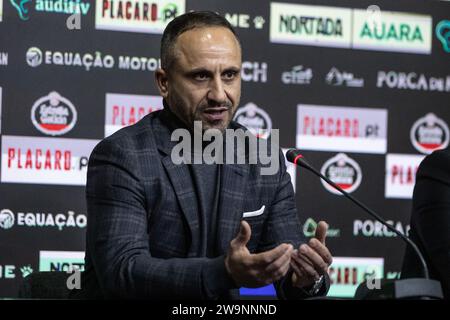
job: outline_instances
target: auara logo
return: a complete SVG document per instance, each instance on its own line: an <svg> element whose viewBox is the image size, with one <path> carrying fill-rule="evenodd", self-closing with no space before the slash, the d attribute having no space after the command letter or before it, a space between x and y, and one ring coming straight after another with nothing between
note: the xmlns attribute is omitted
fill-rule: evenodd
<svg viewBox="0 0 450 320"><path fill-rule="evenodd" d="M11 5L17 10L19 15L20 19L25 21L29 19L29 2L31 2L31 0L23 0L19 1L15 0L10 0Z"/></svg>
<svg viewBox="0 0 450 320"><path fill-rule="evenodd" d="M369 38L374 40L378 40L385 41L393 40L401 42L422 42L424 41L421 29L419 25L411 25L404 23L397 24L393 22L391 23L386 23L382 22L380 27L378 24L365 23L360 34L360 39Z"/></svg>
<svg viewBox="0 0 450 320"><path fill-rule="evenodd" d="M430 113L425 116L417 120L413 125L411 129L410 135L411 141L414 147L420 152L426 154L430 154L434 151L440 149L445 149L449 144L449 128L447 124L441 119L432 113Z"/></svg>
<svg viewBox="0 0 450 320"><path fill-rule="evenodd" d="M272 127L272 123L271 119L267 113L256 105L250 102L243 107L238 109L234 117L234 120L246 127L256 136L259 138L267 139L269 137Z"/></svg>
<svg viewBox="0 0 450 320"><path fill-rule="evenodd" d="M437 25L435 30L437 38L439 39L445 52L450 53L450 20L441 20Z"/></svg>
<svg viewBox="0 0 450 320"><path fill-rule="evenodd" d="M306 237L314 237L317 227L317 223L314 219L310 218L308 218L305 222L303 226L303 232ZM327 232L327 237L339 237L340 235L340 231L339 229L335 229L329 228Z"/></svg>
<svg viewBox="0 0 450 320"><path fill-rule="evenodd" d="M362 172L360 167L357 162L350 158L344 153L339 153L334 157L325 162L320 172L347 192L350 193L356 190L359 186L361 182L362 178ZM341 193L336 190L332 187L328 185L325 181L321 180L324 187L330 192L334 194L341 195Z"/></svg>
<svg viewBox="0 0 450 320"><path fill-rule="evenodd" d="M45 134L55 136L64 134L70 131L74 127L77 120L77 113L73 104L67 99L63 97L57 92L51 92L47 95L37 100L34 104L31 111L31 118L34 126L40 131Z"/></svg>

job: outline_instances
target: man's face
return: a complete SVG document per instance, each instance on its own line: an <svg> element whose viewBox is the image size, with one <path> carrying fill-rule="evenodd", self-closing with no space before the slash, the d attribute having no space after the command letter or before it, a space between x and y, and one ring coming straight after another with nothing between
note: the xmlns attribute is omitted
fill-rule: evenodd
<svg viewBox="0 0 450 320"><path fill-rule="evenodd" d="M163 71L167 77L167 92L161 92L174 112L188 127L192 129L194 121L201 121L204 130L213 128L223 130L228 126L239 103L241 90L241 79L240 75L241 65L241 50L237 40L231 31L222 27L200 27L184 32L177 38L174 48L174 61L170 70Z"/></svg>

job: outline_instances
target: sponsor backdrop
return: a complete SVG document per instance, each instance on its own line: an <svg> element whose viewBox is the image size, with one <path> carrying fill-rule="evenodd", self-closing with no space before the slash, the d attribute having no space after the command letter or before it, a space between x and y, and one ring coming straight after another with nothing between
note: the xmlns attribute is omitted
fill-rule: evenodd
<svg viewBox="0 0 450 320"><path fill-rule="evenodd" d="M163 107L153 79L159 64L159 44L162 31L172 18L190 10L214 10L227 18L235 27L242 40L243 52L241 105L235 118L263 138L268 138L271 128L280 129L280 145L285 149L297 146L319 170L378 212L401 232L408 234L412 192L417 168L424 156L448 145L450 116L450 3L443 1L271 1L142 0L118 1L50 0L34 1L0 0L0 134L1 142L0 195L0 297L15 297L22 279L35 271L65 271L83 266L86 227L88 223L84 195L88 158L97 142L123 127L135 123L148 113ZM351 297L357 285L370 275L392 279L399 277L404 244L385 228L309 173L289 166L303 228L297 231L312 237L318 221L325 220L329 222L328 244L335 257L330 273L333 284L330 296ZM255 290L242 289L242 294L271 295L274 289L269 286Z"/></svg>

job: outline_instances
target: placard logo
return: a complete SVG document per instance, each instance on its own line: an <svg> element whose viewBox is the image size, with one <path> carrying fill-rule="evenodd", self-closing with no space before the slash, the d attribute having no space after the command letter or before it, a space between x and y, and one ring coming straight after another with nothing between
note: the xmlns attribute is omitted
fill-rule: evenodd
<svg viewBox="0 0 450 320"><path fill-rule="evenodd" d="M329 273L331 285L327 295L333 297L354 297L355 292L359 284L366 281L371 278L373 279L377 278L378 279L383 278L384 274L384 258L347 257L333 257L333 262L329 269Z"/></svg>
<svg viewBox="0 0 450 320"><path fill-rule="evenodd" d="M348 152L377 153L385 153L387 149L387 119L388 113L386 109L370 108L363 108L336 106L327 106L299 104L297 108L297 128L296 147L301 149L308 150Z"/></svg>
<svg viewBox="0 0 450 320"><path fill-rule="evenodd" d="M412 197L414 187L416 180L416 173L421 162L425 156L423 155L395 154L387 154L386 157L385 194L385 198L392 198L411 199Z"/></svg>
<svg viewBox="0 0 450 320"><path fill-rule="evenodd" d="M161 34L169 22L185 12L185 0L152 0L154 1L142 0L116 1L111 0L104 0L100 1L96 1L96 28L104 30L124 31L133 32L154 33Z"/></svg>
<svg viewBox="0 0 450 320"><path fill-rule="evenodd" d="M159 110L163 108L162 96L136 95L112 93L106 93L105 128L105 137L110 135L122 128L127 126L132 125L140 120L149 113Z"/></svg>
<svg viewBox="0 0 450 320"><path fill-rule="evenodd" d="M1 135L1 183L29 183L46 184L69 185L85 185L88 162L89 156L99 140L40 137L16 136L9 136Z"/></svg>

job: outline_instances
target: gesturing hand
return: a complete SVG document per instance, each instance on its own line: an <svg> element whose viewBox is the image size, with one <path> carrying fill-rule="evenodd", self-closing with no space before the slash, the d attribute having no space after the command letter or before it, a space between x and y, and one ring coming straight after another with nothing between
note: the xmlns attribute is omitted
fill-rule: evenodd
<svg viewBox="0 0 450 320"><path fill-rule="evenodd" d="M332 256L325 244L326 234L328 229L328 225L324 221L320 221L315 232L315 237L310 240L308 244L302 244L297 251L296 249L292 254L291 265L294 271L292 279L292 282L294 286L302 288L311 286L314 282L320 278L320 276L328 272L328 269L332 262Z"/></svg>
<svg viewBox="0 0 450 320"><path fill-rule="evenodd" d="M291 257L294 247L290 244L282 244L271 250L256 254L251 254L246 246L251 236L251 229L249 224L245 221L241 221L239 234L230 242L230 246L225 261L225 265L227 270L237 285L251 288L267 285L282 278L289 271Z"/></svg>

